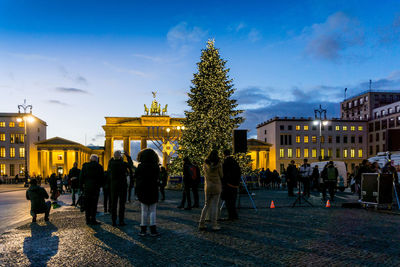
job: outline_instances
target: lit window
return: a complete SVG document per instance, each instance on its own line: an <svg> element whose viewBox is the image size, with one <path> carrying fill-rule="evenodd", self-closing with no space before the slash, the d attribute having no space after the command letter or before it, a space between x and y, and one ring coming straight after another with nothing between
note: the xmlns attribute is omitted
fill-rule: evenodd
<svg viewBox="0 0 400 267"><path fill-rule="evenodd" d="M5 153L6 155L5 151L5 147L1 147L0 150L0 158L5 158Z"/></svg>
<svg viewBox="0 0 400 267"><path fill-rule="evenodd" d="M358 157L361 158L363 157L363 151L364 150L360 149L358 151Z"/></svg>
<svg viewBox="0 0 400 267"><path fill-rule="evenodd" d="M317 150L316 149L312 149L312 158L316 158L317 156Z"/></svg>
<svg viewBox="0 0 400 267"><path fill-rule="evenodd" d="M301 129L300 125L296 125L296 130L301 130Z"/></svg>
<svg viewBox="0 0 400 267"><path fill-rule="evenodd" d="M343 131L347 131L347 126L344 126L342 127Z"/></svg>
<svg viewBox="0 0 400 267"><path fill-rule="evenodd" d="M292 149L290 147L288 150L288 158L292 158L293 157L292 153Z"/></svg>
<svg viewBox="0 0 400 267"><path fill-rule="evenodd" d="M308 136L304 136L304 143L308 143L309 141L309 137Z"/></svg>
<svg viewBox="0 0 400 267"><path fill-rule="evenodd" d="M325 157L325 149L321 148L320 154L322 155L320 155L323 160Z"/></svg>
<svg viewBox="0 0 400 267"><path fill-rule="evenodd" d="M296 158L300 158L301 156L301 149L300 148L296 148Z"/></svg>
<svg viewBox="0 0 400 267"><path fill-rule="evenodd" d="M308 149L304 149L304 158L308 158L309 156L309 150Z"/></svg>
<svg viewBox="0 0 400 267"><path fill-rule="evenodd" d="M18 125L19 127L23 128L24 126L24 122L19 122Z"/></svg>
<svg viewBox="0 0 400 267"><path fill-rule="evenodd" d="M361 131L363 131L363 126L358 126L358 130Z"/></svg>
<svg viewBox="0 0 400 267"><path fill-rule="evenodd" d="M10 128L15 127L15 123L14 122L10 122L9 125Z"/></svg>
<svg viewBox="0 0 400 267"><path fill-rule="evenodd" d="M335 130L338 131L340 130L340 126L335 126Z"/></svg>
<svg viewBox="0 0 400 267"><path fill-rule="evenodd" d="M19 150L19 156L20 158L24 158L25 156L25 148L24 147L20 147Z"/></svg>
<svg viewBox="0 0 400 267"><path fill-rule="evenodd" d="M283 158L284 156L284 149L280 149L280 158Z"/></svg>
<svg viewBox="0 0 400 267"><path fill-rule="evenodd" d="M6 173L5 164L0 164L0 175L5 175Z"/></svg>
<svg viewBox="0 0 400 267"><path fill-rule="evenodd" d="M0 133L0 141L5 141L5 133Z"/></svg>
<svg viewBox="0 0 400 267"><path fill-rule="evenodd" d="M15 148L11 147L13 148L10 148L10 157L13 158L15 157Z"/></svg>
<svg viewBox="0 0 400 267"><path fill-rule="evenodd" d="M24 142L24 134L16 134L16 141L15 139L16 143L20 143L23 144Z"/></svg>
<svg viewBox="0 0 400 267"><path fill-rule="evenodd" d="M347 158L347 149L344 149L343 152L343 158Z"/></svg>
<svg viewBox="0 0 400 267"><path fill-rule="evenodd" d="M296 143L300 143L301 142L300 138L301 140L300 136L296 136Z"/></svg>
<svg viewBox="0 0 400 267"><path fill-rule="evenodd" d="M330 148L329 147L327 152L329 153L327 155L330 159L332 156L332 149Z"/></svg>
<svg viewBox="0 0 400 267"><path fill-rule="evenodd" d="M320 138L321 143L324 143L325 142L325 138L326 137L322 136Z"/></svg>
<svg viewBox="0 0 400 267"><path fill-rule="evenodd" d="M312 142L315 143L317 142L317 137L316 136L312 136Z"/></svg>
<svg viewBox="0 0 400 267"><path fill-rule="evenodd" d="M10 134L10 143L13 143L11 144L15 143L15 134Z"/></svg>
<svg viewBox="0 0 400 267"><path fill-rule="evenodd" d="M351 149L350 152L350 157L353 158L355 157L355 149Z"/></svg>
<svg viewBox="0 0 400 267"><path fill-rule="evenodd" d="M0 122L0 127L5 127L5 122Z"/></svg>
<svg viewBox="0 0 400 267"><path fill-rule="evenodd" d="M303 129L306 131L308 131L309 130L309 126L308 125L304 125Z"/></svg>
<svg viewBox="0 0 400 267"><path fill-rule="evenodd" d="M355 131L355 126L351 126L351 131Z"/></svg>

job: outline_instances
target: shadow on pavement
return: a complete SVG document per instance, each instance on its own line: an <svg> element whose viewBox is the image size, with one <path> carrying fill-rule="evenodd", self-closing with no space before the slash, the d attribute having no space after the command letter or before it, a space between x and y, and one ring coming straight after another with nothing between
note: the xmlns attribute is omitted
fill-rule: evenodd
<svg viewBox="0 0 400 267"><path fill-rule="evenodd" d="M32 266L46 266L48 261L58 252L59 240L59 236L53 236L52 233L57 232L58 228L50 222L46 222L45 226L34 223L30 224L31 232L31 236L25 238L23 246L23 251L29 260Z"/></svg>

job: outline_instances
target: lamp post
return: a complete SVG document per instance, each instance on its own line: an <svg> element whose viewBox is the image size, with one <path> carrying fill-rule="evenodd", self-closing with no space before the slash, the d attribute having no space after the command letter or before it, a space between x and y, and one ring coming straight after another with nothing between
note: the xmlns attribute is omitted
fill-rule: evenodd
<svg viewBox="0 0 400 267"><path fill-rule="evenodd" d="M25 156L24 154L25 162L25 166L24 170L25 174L25 178L28 178L29 174L28 164L27 160L29 152L29 146L27 145L29 138L28 140L27 129L27 122L32 122L35 120L34 119L30 114L32 114L32 105L27 105L26 103L26 99L25 99L23 104L22 105L18 105L18 113L22 115L22 116L17 118L17 122L24 122L24 142ZM29 109L29 115L27 112L28 108ZM23 113L20 111L23 110Z"/></svg>
<svg viewBox="0 0 400 267"><path fill-rule="evenodd" d="M321 141L322 135L322 126L326 126L328 123L328 119L327 121L326 114L327 110L322 108L320 104L319 109L314 110L315 115L315 119L313 122L314 125L319 125L319 158L320 162L322 160L322 156L321 151L322 151L321 147L322 145Z"/></svg>

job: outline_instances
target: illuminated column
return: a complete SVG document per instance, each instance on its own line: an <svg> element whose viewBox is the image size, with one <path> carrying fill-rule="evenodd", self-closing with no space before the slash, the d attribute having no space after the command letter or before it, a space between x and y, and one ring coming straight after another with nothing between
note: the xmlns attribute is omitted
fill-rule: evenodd
<svg viewBox="0 0 400 267"><path fill-rule="evenodd" d="M108 163L112 156L113 150L113 138L111 137L106 137L105 144L104 160L105 170L107 169Z"/></svg>
<svg viewBox="0 0 400 267"><path fill-rule="evenodd" d="M255 151L256 155L255 155L256 169L260 168L259 167L259 151L257 150Z"/></svg>
<svg viewBox="0 0 400 267"><path fill-rule="evenodd" d="M129 155L131 154L130 151L130 137L123 137L123 147L125 153L126 151Z"/></svg>
<svg viewBox="0 0 400 267"><path fill-rule="evenodd" d="M49 154L49 174L51 175L53 172L53 152L50 150L48 154Z"/></svg>
<svg viewBox="0 0 400 267"><path fill-rule="evenodd" d="M36 152L38 153L37 160L37 168L39 173L37 174L43 175L42 160L42 152L40 151Z"/></svg>
<svg viewBox="0 0 400 267"><path fill-rule="evenodd" d="M143 137L141 139L141 150L145 149L146 147L147 149L147 139Z"/></svg>
<svg viewBox="0 0 400 267"><path fill-rule="evenodd" d="M66 150L64 150L64 164L63 168L64 170L63 175L65 175L68 171L68 151Z"/></svg>

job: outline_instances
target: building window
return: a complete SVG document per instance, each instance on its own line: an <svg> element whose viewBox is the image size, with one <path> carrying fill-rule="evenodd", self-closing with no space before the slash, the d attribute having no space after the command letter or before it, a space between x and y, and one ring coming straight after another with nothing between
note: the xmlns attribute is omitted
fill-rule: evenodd
<svg viewBox="0 0 400 267"><path fill-rule="evenodd" d="M321 148L320 153L321 159L324 159L325 157L325 149Z"/></svg>
<svg viewBox="0 0 400 267"><path fill-rule="evenodd" d="M374 124L373 123L369 123L369 129L368 127L369 132L373 132L374 130Z"/></svg>
<svg viewBox="0 0 400 267"><path fill-rule="evenodd" d="M267 130L264 130L264 134L266 135L267 134Z"/></svg>
<svg viewBox="0 0 400 267"><path fill-rule="evenodd" d="M18 127L23 128L24 126L24 122L23 121L18 123Z"/></svg>
<svg viewBox="0 0 400 267"><path fill-rule="evenodd" d="M395 119L394 118L390 118L389 121L389 128L391 128L395 127Z"/></svg>
<svg viewBox="0 0 400 267"><path fill-rule="evenodd" d="M328 143L332 143L332 136L328 136Z"/></svg>
<svg viewBox="0 0 400 267"><path fill-rule="evenodd" d="M347 143L348 139L348 137L347 136L343 136L343 143Z"/></svg>
<svg viewBox="0 0 400 267"><path fill-rule="evenodd" d="M355 126L352 126L350 127L351 131L355 131Z"/></svg>
<svg viewBox="0 0 400 267"><path fill-rule="evenodd" d="M371 145L369 148L369 154L372 155L373 155L373 148Z"/></svg>
<svg viewBox="0 0 400 267"><path fill-rule="evenodd" d="M308 143L309 141L309 137L308 136L304 136L304 143Z"/></svg>
<svg viewBox="0 0 400 267"><path fill-rule="evenodd" d="M21 175L24 174L24 170L25 170L24 164L19 164L19 172Z"/></svg>
<svg viewBox="0 0 400 267"><path fill-rule="evenodd" d="M358 130L361 131L363 131L363 126L358 126Z"/></svg>
<svg viewBox="0 0 400 267"><path fill-rule="evenodd" d="M343 152L343 158L347 158L348 154L347 156L347 149L344 149Z"/></svg>
<svg viewBox="0 0 400 267"><path fill-rule="evenodd" d="M376 121L375 124L375 131L379 131L381 129L380 124L381 126L380 121Z"/></svg>
<svg viewBox="0 0 400 267"><path fill-rule="evenodd" d="M358 139L360 144L363 143L363 137L361 136L360 135Z"/></svg>
<svg viewBox="0 0 400 267"><path fill-rule="evenodd" d="M298 134L296 137L296 143L300 143L301 142L301 138Z"/></svg>
<svg viewBox="0 0 400 267"><path fill-rule="evenodd" d="M351 143L354 144L355 142L355 136L351 136Z"/></svg>
<svg viewBox="0 0 400 267"><path fill-rule="evenodd" d="M363 150L362 149L358 149L358 157L361 158L363 157Z"/></svg>
<svg viewBox="0 0 400 267"><path fill-rule="evenodd" d="M379 145L376 145L376 154L379 153Z"/></svg>
<svg viewBox="0 0 400 267"><path fill-rule="evenodd" d="M292 125L288 125L288 130L292 130Z"/></svg>
<svg viewBox="0 0 400 267"><path fill-rule="evenodd" d="M0 141L5 141L5 133L0 133Z"/></svg>
<svg viewBox="0 0 400 267"><path fill-rule="evenodd" d="M15 123L13 122L9 122L9 127L11 128L15 127Z"/></svg>
<svg viewBox="0 0 400 267"><path fill-rule="evenodd" d="M301 130L301 129L300 125L296 125L296 127L295 127L297 131Z"/></svg>
<svg viewBox="0 0 400 267"><path fill-rule="evenodd" d="M336 150L336 158L340 158L340 150L338 147Z"/></svg>
<svg viewBox="0 0 400 267"><path fill-rule="evenodd" d="M10 164L9 168L10 166L10 176L14 176L15 174L15 165L14 164Z"/></svg>
<svg viewBox="0 0 400 267"><path fill-rule="evenodd" d="M24 158L25 156L25 148L24 147L20 147L19 150L19 156L20 158Z"/></svg>
<svg viewBox="0 0 400 267"><path fill-rule="evenodd" d="M309 156L309 149L304 149L304 156L303 154L304 158L308 158Z"/></svg>
<svg viewBox="0 0 400 267"><path fill-rule="evenodd" d="M325 137L324 136L320 136L320 142L323 143L325 142Z"/></svg>
<svg viewBox="0 0 400 267"><path fill-rule="evenodd" d="M24 142L24 134L16 134L15 143L19 144L17 143L23 144Z"/></svg>
<svg viewBox="0 0 400 267"><path fill-rule="evenodd" d="M308 125L304 125L303 127L304 131L308 131L309 130L309 126Z"/></svg>
<svg viewBox="0 0 400 267"><path fill-rule="evenodd" d="M340 136L336 136L336 143L340 143Z"/></svg>
<svg viewBox="0 0 400 267"><path fill-rule="evenodd" d="M280 125L280 130L284 130L284 125Z"/></svg>
<svg viewBox="0 0 400 267"><path fill-rule="evenodd" d="M0 164L0 175L5 175L6 173L5 164Z"/></svg>
<svg viewBox="0 0 400 267"><path fill-rule="evenodd" d="M5 122L0 122L0 127L3 128L5 127Z"/></svg>
<svg viewBox="0 0 400 267"><path fill-rule="evenodd" d="M330 158L332 158L332 149L330 148L329 147L327 152L328 152L327 156Z"/></svg>
<svg viewBox="0 0 400 267"><path fill-rule="evenodd" d="M288 158L292 158L293 156L292 152L293 152L291 148L289 148L287 152L288 154Z"/></svg>
<svg viewBox="0 0 400 267"><path fill-rule="evenodd" d="M355 157L355 149L350 149L350 157L353 158Z"/></svg>
<svg viewBox="0 0 400 267"><path fill-rule="evenodd" d="M0 147L0 158L5 158L6 154L5 149L5 147Z"/></svg>
<svg viewBox="0 0 400 267"><path fill-rule="evenodd" d="M10 158L14 158L15 156L15 148L13 147L11 147L9 151L10 151Z"/></svg>
<svg viewBox="0 0 400 267"><path fill-rule="evenodd" d="M312 127L313 132L314 131L318 130L317 129L317 128L314 124Z"/></svg>
<svg viewBox="0 0 400 267"><path fill-rule="evenodd" d="M373 134L370 134L369 138L369 142L371 142L372 144L373 140Z"/></svg>
<svg viewBox="0 0 400 267"><path fill-rule="evenodd" d="M376 133L376 141L379 141L379 133L380 132Z"/></svg>
<svg viewBox="0 0 400 267"><path fill-rule="evenodd" d="M264 138L264 142L267 142L267 138ZM40 137L38 135L38 141L40 141Z"/></svg>
<svg viewBox="0 0 400 267"><path fill-rule="evenodd" d="M312 149L312 158L316 158L317 156L317 150L316 149Z"/></svg>
<svg viewBox="0 0 400 267"><path fill-rule="evenodd" d="M342 126L342 130L345 131L347 131L347 126Z"/></svg>
<svg viewBox="0 0 400 267"><path fill-rule="evenodd" d="M284 149L280 149L280 158L284 158Z"/></svg>
<svg viewBox="0 0 400 267"><path fill-rule="evenodd" d="M382 120L382 130L387 129L387 120Z"/></svg>
<svg viewBox="0 0 400 267"><path fill-rule="evenodd" d="M386 132L383 132L382 135L382 140L385 140L386 138Z"/></svg>
<svg viewBox="0 0 400 267"><path fill-rule="evenodd" d="M316 136L312 136L312 142L315 143L317 142L317 137Z"/></svg>
<svg viewBox="0 0 400 267"><path fill-rule="evenodd" d="M15 143L15 134L10 134L10 143L13 143L11 144Z"/></svg>
<svg viewBox="0 0 400 267"><path fill-rule="evenodd" d="M335 126L335 130L338 131L340 130L340 126Z"/></svg>
<svg viewBox="0 0 400 267"><path fill-rule="evenodd" d="M332 126L330 124L328 127L329 132L330 131L332 131Z"/></svg>
<svg viewBox="0 0 400 267"><path fill-rule="evenodd" d="M296 158L300 158L301 156L301 149L300 148L296 148Z"/></svg>

